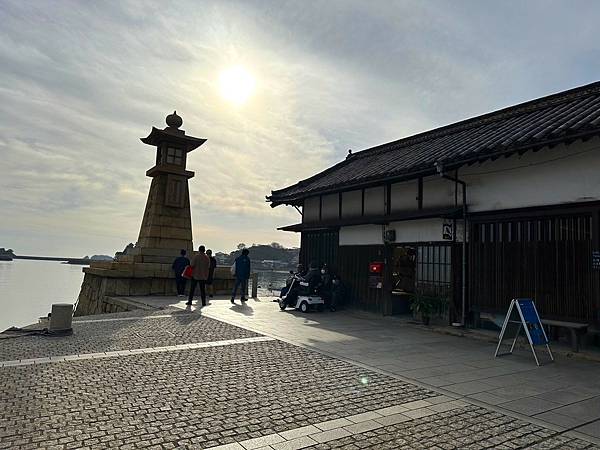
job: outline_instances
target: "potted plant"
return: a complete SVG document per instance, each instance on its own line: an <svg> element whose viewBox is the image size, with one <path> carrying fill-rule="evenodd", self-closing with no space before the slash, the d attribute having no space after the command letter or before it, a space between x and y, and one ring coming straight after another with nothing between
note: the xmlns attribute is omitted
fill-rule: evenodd
<svg viewBox="0 0 600 450"><path fill-rule="evenodd" d="M421 291L411 295L412 302L410 308L414 315L419 314L424 325L429 325L432 316L442 314L446 309L448 302L446 297L434 292L425 292Z"/></svg>

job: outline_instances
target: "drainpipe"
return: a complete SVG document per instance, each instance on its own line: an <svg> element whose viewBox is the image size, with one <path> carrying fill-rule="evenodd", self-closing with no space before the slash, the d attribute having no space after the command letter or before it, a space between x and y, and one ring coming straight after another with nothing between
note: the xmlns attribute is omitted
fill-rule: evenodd
<svg viewBox="0 0 600 450"><path fill-rule="evenodd" d="M467 245L466 243L467 235L467 215L466 182L456 177L453 177L445 173L441 162L435 162L435 166L439 175L443 178L454 182L462 186L462 199L463 221L463 233L462 256L462 301L461 322L461 326L465 328L466 322L466 281L467 259L466 249Z"/></svg>

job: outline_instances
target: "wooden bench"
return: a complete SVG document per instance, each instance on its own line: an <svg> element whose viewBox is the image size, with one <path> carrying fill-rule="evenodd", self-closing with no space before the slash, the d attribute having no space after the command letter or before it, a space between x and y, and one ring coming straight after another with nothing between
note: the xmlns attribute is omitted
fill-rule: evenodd
<svg viewBox="0 0 600 450"><path fill-rule="evenodd" d="M578 323L555 320L541 319L542 324L550 327L561 328L565 328L570 331L571 339L571 344L573 352L579 352L580 341L580 337L587 332L588 328L588 324L582 323ZM554 332L554 337L556 340L558 336Z"/></svg>

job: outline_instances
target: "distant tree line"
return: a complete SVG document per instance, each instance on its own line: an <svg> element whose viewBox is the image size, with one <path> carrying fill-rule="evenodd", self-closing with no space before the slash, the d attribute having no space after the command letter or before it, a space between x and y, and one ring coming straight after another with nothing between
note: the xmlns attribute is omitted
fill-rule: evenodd
<svg viewBox="0 0 600 450"><path fill-rule="evenodd" d="M293 268L298 264L299 256L299 248L286 248L278 242L273 242L270 244L253 244L249 247L244 243L239 243L236 250L229 253L217 252L215 256L220 264L230 264L241 254L242 250L246 248L250 251L249 255L255 269L265 268L266 269L276 269Z"/></svg>

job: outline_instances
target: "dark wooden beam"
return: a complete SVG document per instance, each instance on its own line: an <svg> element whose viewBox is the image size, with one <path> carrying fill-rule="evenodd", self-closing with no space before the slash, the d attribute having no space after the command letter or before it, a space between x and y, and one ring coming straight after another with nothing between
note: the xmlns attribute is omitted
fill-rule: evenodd
<svg viewBox="0 0 600 450"><path fill-rule="evenodd" d="M386 186L386 215L390 215L391 213L391 185L389 182Z"/></svg>
<svg viewBox="0 0 600 450"><path fill-rule="evenodd" d="M339 196L339 203L338 218L341 219L342 217L342 194L340 191Z"/></svg>
<svg viewBox="0 0 600 450"><path fill-rule="evenodd" d="M322 197L320 194L319 199L319 221L323 220L322 219Z"/></svg>
<svg viewBox="0 0 600 450"><path fill-rule="evenodd" d="M421 210L423 209L423 178L421 177L419 178L418 179L418 193L417 197L418 205L418 209Z"/></svg>
<svg viewBox="0 0 600 450"><path fill-rule="evenodd" d="M361 216L364 216L365 210L365 191L364 187L361 191L362 196L361 201Z"/></svg>

